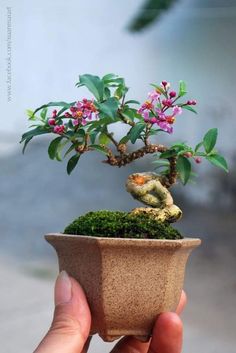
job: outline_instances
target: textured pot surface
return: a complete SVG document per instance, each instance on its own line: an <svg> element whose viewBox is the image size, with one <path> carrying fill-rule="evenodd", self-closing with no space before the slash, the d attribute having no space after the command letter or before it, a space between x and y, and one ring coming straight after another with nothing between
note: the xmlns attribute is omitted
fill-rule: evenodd
<svg viewBox="0 0 236 353"><path fill-rule="evenodd" d="M150 336L156 315L166 311L174 311L178 305L183 285L186 261L191 251L201 243L200 239L194 238L188 238L177 240L138 239L104 238L58 234L47 234L46 239L57 251L60 271L65 270L73 277L78 280L84 289L88 300L92 315L91 335L97 333L106 341L111 341L123 335Z"/></svg>

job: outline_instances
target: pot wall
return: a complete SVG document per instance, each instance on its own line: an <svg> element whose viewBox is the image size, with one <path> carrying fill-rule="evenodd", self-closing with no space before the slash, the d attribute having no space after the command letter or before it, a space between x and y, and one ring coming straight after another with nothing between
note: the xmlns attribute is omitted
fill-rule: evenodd
<svg viewBox="0 0 236 353"><path fill-rule="evenodd" d="M56 234L48 234L45 239L57 250L60 271L65 270L73 277L79 281L85 291L92 314L92 321L91 334L97 333L106 341L111 341L123 335L150 336L156 316L162 312L175 310L179 301L183 284L186 261L191 251L200 244L200 239L164 240L105 238Z"/></svg>

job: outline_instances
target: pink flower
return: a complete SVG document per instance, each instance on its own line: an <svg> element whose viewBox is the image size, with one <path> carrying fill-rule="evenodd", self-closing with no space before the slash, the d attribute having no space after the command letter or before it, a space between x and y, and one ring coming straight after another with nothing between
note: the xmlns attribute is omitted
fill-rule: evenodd
<svg viewBox="0 0 236 353"><path fill-rule="evenodd" d="M158 125L162 130L167 132L171 134L173 132L173 128L168 122L159 120L157 123Z"/></svg>
<svg viewBox="0 0 236 353"><path fill-rule="evenodd" d="M148 93L148 97L149 97L152 103L157 101L160 96L160 94L155 90L152 91Z"/></svg>
<svg viewBox="0 0 236 353"><path fill-rule="evenodd" d="M158 119L161 120L165 120L166 118L166 116L164 112L159 108L158 108L155 110L158 116Z"/></svg>
<svg viewBox="0 0 236 353"><path fill-rule="evenodd" d="M75 126L79 125L79 120L77 119L73 119L72 124Z"/></svg>
<svg viewBox="0 0 236 353"><path fill-rule="evenodd" d="M153 124L158 123L158 119L156 117L152 117L150 120L151 123Z"/></svg>
<svg viewBox="0 0 236 353"><path fill-rule="evenodd" d="M84 109L83 113L83 117L86 118L88 118L90 121L92 118L92 111L86 108L87 109Z"/></svg>
<svg viewBox="0 0 236 353"><path fill-rule="evenodd" d="M66 118L69 118L73 116L68 112L66 112L65 115Z"/></svg>
<svg viewBox="0 0 236 353"><path fill-rule="evenodd" d="M76 106L79 110L80 109L84 106L83 105L79 100L76 104Z"/></svg>
<svg viewBox="0 0 236 353"><path fill-rule="evenodd" d="M141 114L143 117L145 122L149 122L150 120L149 116L150 112L147 110L143 111Z"/></svg>
<svg viewBox="0 0 236 353"><path fill-rule="evenodd" d="M145 110L152 110L154 107L151 101L147 101L145 102L144 102L138 110L137 112L140 114L143 114L141 113Z"/></svg>
<svg viewBox="0 0 236 353"><path fill-rule="evenodd" d="M93 100L89 100L85 98L81 101L79 101L74 105L76 106L70 107L71 114L72 112L72 117L76 119L80 119L84 118L85 119L87 118L91 120L93 117L94 114L96 119L98 115L98 112L96 107L94 104ZM67 115L69 114L68 112Z"/></svg>
<svg viewBox="0 0 236 353"><path fill-rule="evenodd" d="M176 105L176 106L173 107L173 116L179 115L182 114L182 108Z"/></svg>

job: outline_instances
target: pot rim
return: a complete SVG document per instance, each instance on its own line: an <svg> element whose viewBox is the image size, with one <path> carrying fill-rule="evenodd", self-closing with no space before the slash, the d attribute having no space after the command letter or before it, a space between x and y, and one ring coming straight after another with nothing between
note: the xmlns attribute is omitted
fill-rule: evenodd
<svg viewBox="0 0 236 353"><path fill-rule="evenodd" d="M176 240L170 239L150 239L128 238L120 238L104 237L100 237L84 235L77 235L58 233L49 233L45 235L45 239L50 242L54 240L63 241L74 241L79 239L83 241L91 242L98 242L103 245L116 246L118 245L123 246L131 245L132 243L137 246L151 246L149 245L164 247L162 246L169 247L178 246L191 247L195 247L201 245L201 239L197 238L192 238L174 239Z"/></svg>

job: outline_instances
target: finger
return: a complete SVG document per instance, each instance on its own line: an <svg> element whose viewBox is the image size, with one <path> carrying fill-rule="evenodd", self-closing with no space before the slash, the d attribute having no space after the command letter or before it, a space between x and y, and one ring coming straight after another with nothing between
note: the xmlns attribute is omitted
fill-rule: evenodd
<svg viewBox="0 0 236 353"><path fill-rule="evenodd" d="M149 345L149 341L147 342L142 342L132 336L125 336L127 337L123 337L114 347L111 352L112 353L145 353L148 351Z"/></svg>
<svg viewBox="0 0 236 353"><path fill-rule="evenodd" d="M93 336L89 336L85 344L81 353L87 353L87 352L89 348L92 337Z"/></svg>
<svg viewBox="0 0 236 353"><path fill-rule="evenodd" d="M139 339L132 336L127 336L123 338L122 338L115 346L111 352L112 353L116 353L120 352L125 353L134 352L134 351L138 353L146 353L148 350L150 343L150 339L149 341L144 343L139 341ZM179 316L183 310L187 302L187 298L186 294L184 290L182 290L180 301L176 310L176 312Z"/></svg>
<svg viewBox="0 0 236 353"><path fill-rule="evenodd" d="M168 312L170 313L164 313L160 315L157 319L154 327L152 339L149 348L148 353L181 353L182 345L183 327L182 322L178 315L175 313Z"/></svg>
<svg viewBox="0 0 236 353"><path fill-rule="evenodd" d="M73 278L69 277L65 271L62 271L57 278L55 286L55 308L53 321L50 329L34 353L80 353L83 349L89 334L91 322L91 316L85 295L80 285Z"/></svg>
<svg viewBox="0 0 236 353"><path fill-rule="evenodd" d="M182 290L180 301L176 310L176 312L179 316L181 314L185 307L187 302L187 298L186 294L184 290Z"/></svg>

